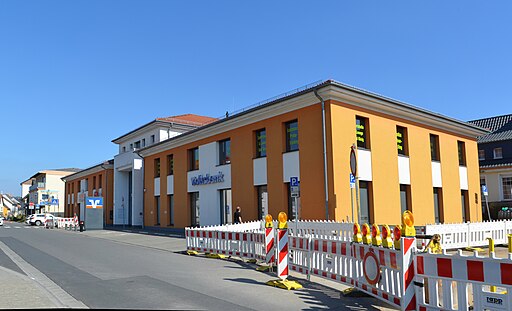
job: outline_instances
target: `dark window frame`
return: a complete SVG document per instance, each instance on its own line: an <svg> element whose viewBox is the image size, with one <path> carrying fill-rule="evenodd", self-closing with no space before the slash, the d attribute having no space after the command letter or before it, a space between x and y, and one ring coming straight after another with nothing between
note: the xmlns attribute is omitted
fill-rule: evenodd
<svg viewBox="0 0 512 311"><path fill-rule="evenodd" d="M440 156L440 149L439 136L434 134L430 134L429 139L430 137L430 145L431 161L439 162L441 161Z"/></svg>
<svg viewBox="0 0 512 311"><path fill-rule="evenodd" d="M356 144L358 148L363 149L370 150L371 148L369 130L369 118L368 118L361 116L356 115Z"/></svg>
<svg viewBox="0 0 512 311"><path fill-rule="evenodd" d="M200 148L196 147L188 150L188 154L189 166L188 164L189 171L192 171L199 170L200 163L199 162L199 149ZM197 159L196 157L197 155Z"/></svg>
<svg viewBox="0 0 512 311"><path fill-rule="evenodd" d="M459 166L467 166L466 157L466 151L465 142L461 141L457 141L457 146L458 156Z"/></svg>
<svg viewBox="0 0 512 311"><path fill-rule="evenodd" d="M219 141L218 142L218 151L219 165L223 165L230 164L231 162L231 142L230 138L229 138Z"/></svg>
<svg viewBox="0 0 512 311"><path fill-rule="evenodd" d="M408 135L407 128L402 126L396 126L397 151L399 155L408 156L409 154L408 139Z"/></svg>
<svg viewBox="0 0 512 311"><path fill-rule="evenodd" d="M168 154L166 158L167 160L167 176L174 175L174 161L173 154L169 155Z"/></svg>
<svg viewBox="0 0 512 311"><path fill-rule="evenodd" d="M256 147L255 153L255 157L257 158L266 157L267 155L266 143L267 139L266 128L264 128L255 131L255 149ZM260 138L264 138L263 140ZM260 134L264 133L263 134L263 135Z"/></svg>
<svg viewBox="0 0 512 311"><path fill-rule="evenodd" d="M285 152L289 152L298 151L299 149L299 136L298 119L297 119L286 122L284 125L285 135ZM294 131L292 125L296 124L296 138L294 141L294 137L292 137Z"/></svg>
<svg viewBox="0 0 512 311"><path fill-rule="evenodd" d="M156 158L155 160L154 158L154 178L159 178L161 174L161 171L160 158Z"/></svg>

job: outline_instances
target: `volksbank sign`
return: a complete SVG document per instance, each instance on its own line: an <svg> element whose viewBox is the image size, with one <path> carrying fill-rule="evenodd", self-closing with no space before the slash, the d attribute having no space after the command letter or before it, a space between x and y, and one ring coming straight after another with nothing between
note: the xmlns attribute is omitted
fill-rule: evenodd
<svg viewBox="0 0 512 311"><path fill-rule="evenodd" d="M218 172L218 174L214 175L207 174L203 175L202 174L196 177L192 177L191 180L192 186L206 185L208 184L219 183L224 182L224 175L222 172Z"/></svg>

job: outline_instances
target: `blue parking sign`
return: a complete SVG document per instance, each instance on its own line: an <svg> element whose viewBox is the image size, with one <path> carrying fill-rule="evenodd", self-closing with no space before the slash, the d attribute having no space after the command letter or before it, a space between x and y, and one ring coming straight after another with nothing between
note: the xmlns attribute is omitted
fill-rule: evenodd
<svg viewBox="0 0 512 311"><path fill-rule="evenodd" d="M298 177L290 177L290 186L295 187L299 186L299 182Z"/></svg>

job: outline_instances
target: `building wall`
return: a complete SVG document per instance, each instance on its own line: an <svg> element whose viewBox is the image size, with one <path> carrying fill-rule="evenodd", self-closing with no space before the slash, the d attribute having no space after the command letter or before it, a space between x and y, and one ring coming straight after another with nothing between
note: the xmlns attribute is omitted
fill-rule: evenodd
<svg viewBox="0 0 512 311"><path fill-rule="evenodd" d="M106 224L111 225L114 221L110 218L110 214L113 210L113 192L114 178L113 169L108 169L82 176L76 179L67 180L65 184L66 193L65 198L65 204L66 208L65 213L65 217L73 217L75 213L80 217L80 207L78 197L80 192L84 192L91 196L103 196L104 200L103 210ZM94 177L96 177L96 187L94 187ZM87 183L82 182L87 179ZM100 183L101 178L101 188L99 187ZM85 184L88 187L84 188Z"/></svg>
<svg viewBox="0 0 512 311"><path fill-rule="evenodd" d="M430 128L411 121L349 105L329 99L326 103L326 112L329 201L328 209L329 219L340 221L352 220L351 191L349 184L350 167L349 162L350 147L356 142L355 115L369 118L369 138L371 147L369 151L358 151L361 180L370 181L373 189L371 219L377 223L387 223L391 225L400 223L400 179L410 184L412 208L417 225L434 222L434 210L433 193L434 180L442 185L445 222L462 222L461 187L467 187L469 199L470 220L480 220L479 199L479 178L476 139L458 136L439 129ZM161 215L168 215L167 188L167 155L174 154L174 168L173 183L175 227L185 227L191 224L190 204L188 194L193 189L190 184L191 174L188 170L188 150L195 147L203 148L226 138L231 138L231 159L230 170L233 207L241 206L244 221L257 219L257 203L254 179L255 136L254 131L265 127L267 138L266 175L268 191L269 213L276 217L280 211L288 211L288 195L287 184L289 177L296 173L299 178L301 194L301 215L303 219L325 219L324 176L322 134L322 114L320 104L314 104L241 127L144 158L145 173L144 178L144 225L155 226L155 193L160 194ZM294 155L285 152L284 122L298 119L299 137L299 151ZM407 127L409 155L399 163L396 141L396 125ZM440 174L436 177L432 169L433 165L430 157L430 134L439 135L440 163L434 165L440 167ZM457 141L465 142L467 179L462 182L459 167ZM200 196L200 207L217 210L218 198ZM202 158L198 173L207 171L211 174L220 169L211 162L208 166ZM217 219L214 211L205 218L201 218L201 225L214 224ZM154 174L154 161L160 157L161 176L156 182ZM291 166L291 173L285 170L291 165L289 159L298 156L299 167ZM160 226L169 226L167 217L161 217ZM403 164L405 159L409 169L405 173ZM357 220L357 207L354 214Z"/></svg>
<svg viewBox="0 0 512 311"><path fill-rule="evenodd" d="M351 145L356 143L355 122L356 115L368 118L369 124L373 194L373 220L377 223L400 224L400 186L398 168L398 157L396 141L396 125L407 128L409 153L409 170L412 208L417 224L434 223L432 164L430 153L430 134L439 135L441 174L445 222L462 222L461 187L459 171L457 141L464 141L466 150L467 178L471 220L481 220L481 214L474 196L479 194L479 179L476 140L458 136L438 130L427 128L410 121L357 108L335 101L329 101L328 106L331 146L327 149L332 150L330 162L334 169L330 174L330 195L336 205L335 215L337 220L352 219L349 182L350 167L349 162Z"/></svg>

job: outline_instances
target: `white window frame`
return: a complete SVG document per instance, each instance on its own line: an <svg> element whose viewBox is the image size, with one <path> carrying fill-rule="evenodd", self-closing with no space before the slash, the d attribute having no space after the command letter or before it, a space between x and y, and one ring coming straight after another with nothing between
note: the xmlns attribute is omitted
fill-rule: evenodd
<svg viewBox="0 0 512 311"><path fill-rule="evenodd" d="M512 174L508 174L506 175L501 175L499 176L499 180L500 184L499 185L500 193L500 197L502 201L512 201L512 198L508 199L505 199L505 196L503 184L503 179L506 178L512 178Z"/></svg>
<svg viewBox="0 0 512 311"><path fill-rule="evenodd" d="M503 157L502 151L503 152L501 147L498 147L498 148L494 148L493 151L493 158L496 159L502 159ZM500 155L499 158L496 154L496 151L499 149L500 151Z"/></svg>

